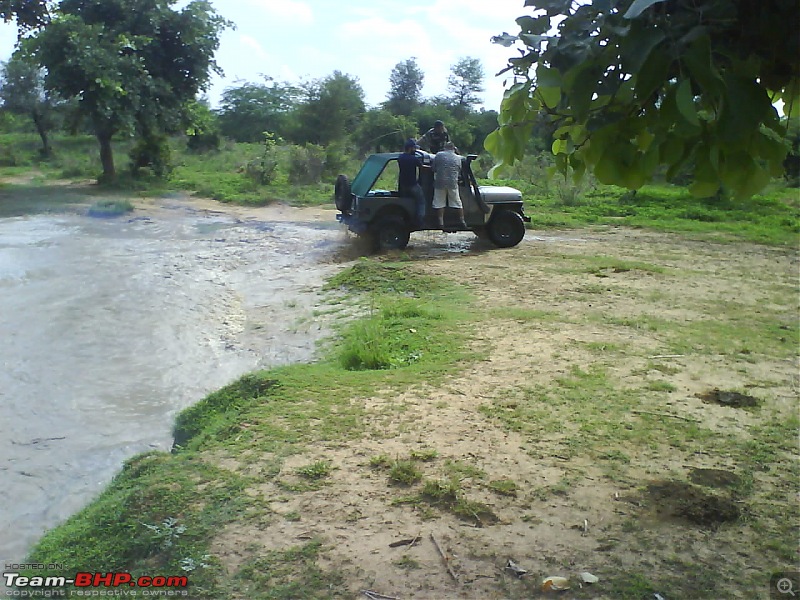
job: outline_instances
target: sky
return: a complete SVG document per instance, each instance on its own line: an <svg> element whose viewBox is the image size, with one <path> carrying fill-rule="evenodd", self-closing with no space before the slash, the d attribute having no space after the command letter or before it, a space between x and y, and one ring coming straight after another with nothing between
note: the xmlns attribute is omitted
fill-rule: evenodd
<svg viewBox="0 0 800 600"><path fill-rule="evenodd" d="M490 43L490 38L503 32L518 33L515 18L529 13L521 0L211 0L220 15L236 24L222 34L216 59L225 77L214 76L207 95L215 107L224 89L245 81L262 82L265 76L292 84L324 77L338 70L358 79L365 93L365 102L373 107L384 101L389 90L389 77L394 65L414 57L425 76L422 94L427 97L445 94L450 67L463 57L478 58L484 67L486 91L482 95L485 109L498 110L508 76L495 77L516 50ZM13 50L16 34L14 26L0 24L0 60L7 60ZM174 8L186 5L187 0L180 0Z"/></svg>

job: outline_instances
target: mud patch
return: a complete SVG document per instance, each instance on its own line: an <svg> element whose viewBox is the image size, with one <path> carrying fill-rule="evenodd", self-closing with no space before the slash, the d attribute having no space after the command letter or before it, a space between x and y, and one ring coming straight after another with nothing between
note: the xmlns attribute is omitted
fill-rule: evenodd
<svg viewBox="0 0 800 600"><path fill-rule="evenodd" d="M722 523L736 521L741 514L738 506L730 499L706 492L700 487L684 482L662 480L650 483L647 487L647 499L658 515L663 518L674 518L687 521L694 524L705 527L713 527Z"/></svg>
<svg viewBox="0 0 800 600"><path fill-rule="evenodd" d="M736 474L725 470L709 468L694 468L690 470L689 476L693 483L706 487L723 488L735 487L741 482L741 478Z"/></svg>
<svg viewBox="0 0 800 600"><path fill-rule="evenodd" d="M755 397L737 392L728 391L724 391L714 388L712 390L698 394L697 397L707 403L713 403L736 408L740 408L755 407L760 405L760 401Z"/></svg>

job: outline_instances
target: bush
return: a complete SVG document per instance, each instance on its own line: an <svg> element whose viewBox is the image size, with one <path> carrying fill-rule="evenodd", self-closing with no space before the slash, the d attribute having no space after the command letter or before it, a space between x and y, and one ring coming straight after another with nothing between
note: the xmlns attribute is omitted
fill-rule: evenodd
<svg viewBox="0 0 800 600"><path fill-rule="evenodd" d="M304 146L292 146L290 150L288 175L290 184L313 184L320 183L325 166L326 149L321 146L313 144L308 144Z"/></svg>
<svg viewBox="0 0 800 600"><path fill-rule="evenodd" d="M131 172L134 176L138 176L142 168L150 167L152 171L157 177L162 178L168 177L172 170L171 157L171 150L166 136L162 135L142 135L129 152Z"/></svg>
<svg viewBox="0 0 800 600"><path fill-rule="evenodd" d="M195 133L188 136L187 143L187 149L191 152L198 153L202 153L219 150L221 139L219 133L215 130L209 130Z"/></svg>

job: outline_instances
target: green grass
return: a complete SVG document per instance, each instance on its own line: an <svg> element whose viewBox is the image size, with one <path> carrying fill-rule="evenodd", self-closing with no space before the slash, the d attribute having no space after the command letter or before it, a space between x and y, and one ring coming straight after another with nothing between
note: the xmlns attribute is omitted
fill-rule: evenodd
<svg viewBox="0 0 800 600"><path fill-rule="evenodd" d="M390 467L388 473L390 482L397 485L409 486L417 482L422 478L422 474L415 462L411 460L396 460Z"/></svg>
<svg viewBox="0 0 800 600"><path fill-rule="evenodd" d="M506 180L502 183L521 189L526 205L526 214L532 217L531 227L538 229L583 227L589 225L620 225L696 235L712 236L719 239L743 239L759 243L775 245L796 245L800 234L800 191L777 182L758 195L746 200L723 198L693 198L684 187L662 184L646 185L635 194L613 186L597 186L583 192L579 202L569 202L554 189L524 180ZM493 180L481 180L482 184L496 184L501 182Z"/></svg>

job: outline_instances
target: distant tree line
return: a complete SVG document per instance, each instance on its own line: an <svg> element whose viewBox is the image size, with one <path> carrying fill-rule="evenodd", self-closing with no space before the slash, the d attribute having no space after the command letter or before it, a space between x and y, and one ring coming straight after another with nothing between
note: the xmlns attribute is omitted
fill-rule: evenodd
<svg viewBox="0 0 800 600"><path fill-rule="evenodd" d="M223 94L220 108L216 110L218 131L223 136L237 141L254 142L262 140L265 131L294 144L338 145L361 154L375 151L400 149L405 139L418 136L440 119L445 122L453 138L463 151L481 152L484 137L497 126L497 113L476 108L481 101L484 73L479 59L463 58L453 65L448 80L448 95L425 99L420 95L425 76L414 57L396 64L389 75L389 90L386 101L376 107L366 107L362 86L357 79L339 71L318 80L296 84L265 78L264 82L243 82L226 89Z"/></svg>

